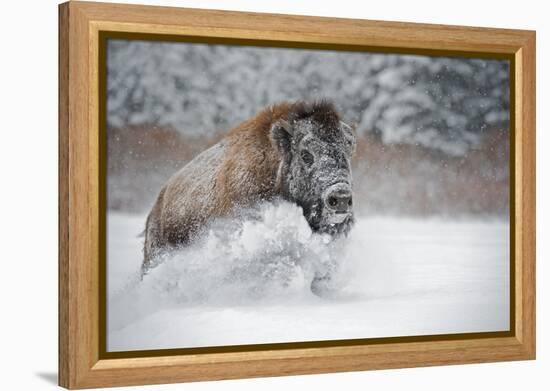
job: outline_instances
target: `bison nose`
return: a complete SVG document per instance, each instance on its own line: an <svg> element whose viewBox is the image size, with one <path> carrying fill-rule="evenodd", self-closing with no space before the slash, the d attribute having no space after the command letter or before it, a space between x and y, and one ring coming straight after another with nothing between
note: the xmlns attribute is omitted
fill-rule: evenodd
<svg viewBox="0 0 550 391"><path fill-rule="evenodd" d="M325 201L326 204L329 209L333 210L337 213L347 213L351 210L352 204L352 196L351 191L343 189L337 189L327 194Z"/></svg>

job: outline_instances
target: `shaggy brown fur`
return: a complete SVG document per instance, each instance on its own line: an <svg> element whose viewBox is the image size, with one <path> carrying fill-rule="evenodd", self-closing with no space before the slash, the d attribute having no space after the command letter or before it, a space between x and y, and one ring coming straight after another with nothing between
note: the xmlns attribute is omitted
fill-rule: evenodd
<svg viewBox="0 0 550 391"><path fill-rule="evenodd" d="M324 101L312 103L282 103L269 107L232 130L217 144L194 159L171 178L160 192L158 198L147 219L143 271L148 270L154 257L162 250L188 243L211 218L226 215L237 206L246 206L260 200L267 200L278 195L282 195L281 174L279 169L282 158L271 132L272 126L280 120L293 121L308 118L323 126L318 127L329 139L331 130L338 125L339 117L333 105Z"/></svg>

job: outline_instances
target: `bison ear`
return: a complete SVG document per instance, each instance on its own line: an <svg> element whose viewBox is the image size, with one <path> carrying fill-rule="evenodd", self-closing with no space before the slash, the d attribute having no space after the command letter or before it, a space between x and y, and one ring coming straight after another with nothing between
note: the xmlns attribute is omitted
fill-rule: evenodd
<svg viewBox="0 0 550 391"><path fill-rule="evenodd" d="M349 143L352 154L355 152L356 148L356 125L352 126L342 121L340 121L341 127L345 138L348 143Z"/></svg>
<svg viewBox="0 0 550 391"><path fill-rule="evenodd" d="M273 145L281 154L287 154L290 150L291 141L293 134L293 129L290 123L284 119L280 119L273 124L270 131L270 138Z"/></svg>

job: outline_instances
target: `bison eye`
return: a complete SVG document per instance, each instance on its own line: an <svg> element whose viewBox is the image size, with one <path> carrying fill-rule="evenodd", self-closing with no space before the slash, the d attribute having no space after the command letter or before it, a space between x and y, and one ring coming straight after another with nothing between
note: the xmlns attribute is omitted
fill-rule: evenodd
<svg viewBox="0 0 550 391"><path fill-rule="evenodd" d="M308 165L310 165L313 163L314 159L313 155L309 152L305 150L302 150L301 153L301 157L304 162Z"/></svg>

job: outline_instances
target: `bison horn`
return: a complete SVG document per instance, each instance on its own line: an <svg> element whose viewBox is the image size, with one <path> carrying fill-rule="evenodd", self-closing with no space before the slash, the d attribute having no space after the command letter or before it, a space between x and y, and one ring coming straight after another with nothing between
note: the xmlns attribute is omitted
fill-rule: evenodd
<svg viewBox="0 0 550 391"><path fill-rule="evenodd" d="M344 129L346 129L350 131L354 130L352 128L352 127L343 121L340 121L340 123Z"/></svg>
<svg viewBox="0 0 550 391"><path fill-rule="evenodd" d="M290 123L287 121L283 119L280 119L279 122L280 126L285 129L285 131L291 135L293 135L293 129Z"/></svg>

